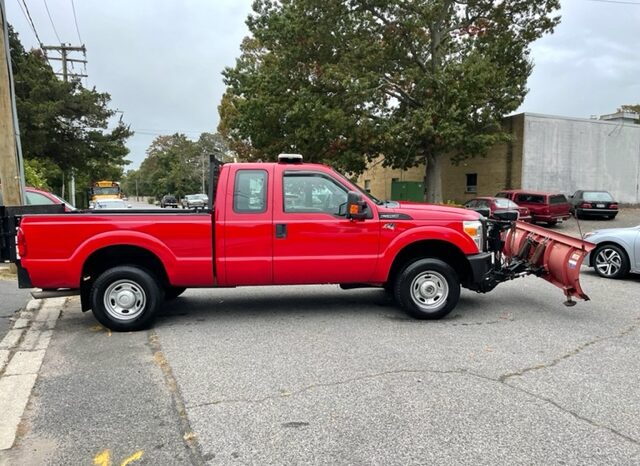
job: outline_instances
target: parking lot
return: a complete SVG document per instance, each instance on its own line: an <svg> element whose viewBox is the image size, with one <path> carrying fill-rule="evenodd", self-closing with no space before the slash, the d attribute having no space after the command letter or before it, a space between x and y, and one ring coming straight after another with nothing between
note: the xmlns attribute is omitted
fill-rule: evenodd
<svg viewBox="0 0 640 466"><path fill-rule="evenodd" d="M459 306L444 320L432 322L411 320L379 289L343 291L332 285L319 286L192 290L166 306L152 331L119 334L106 331L88 314L81 313L77 297L64 302L13 449L0 452L0 464L152 464L640 464L640 392L637 388L639 371L640 275L621 280L604 280L585 267L581 284L592 300L567 308L562 293L541 279L529 277L505 283L485 296L463 290ZM613 221L582 221L582 230L640 224L639 210L625 210ZM553 230L578 234L573 218Z"/></svg>

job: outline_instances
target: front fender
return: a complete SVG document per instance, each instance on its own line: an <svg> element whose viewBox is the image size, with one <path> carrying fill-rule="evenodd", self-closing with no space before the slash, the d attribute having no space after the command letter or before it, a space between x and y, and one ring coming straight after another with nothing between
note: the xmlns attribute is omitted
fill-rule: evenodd
<svg viewBox="0 0 640 466"><path fill-rule="evenodd" d="M477 247L471 237L464 233L447 226L428 226L422 227L412 228L403 232L394 238L385 249L383 254L379 262L378 270L376 274L376 281L381 282L386 281L388 274L395 259L400 252L406 247L412 244L423 241L435 240L448 243L454 246L458 249L465 255L477 254L479 252Z"/></svg>

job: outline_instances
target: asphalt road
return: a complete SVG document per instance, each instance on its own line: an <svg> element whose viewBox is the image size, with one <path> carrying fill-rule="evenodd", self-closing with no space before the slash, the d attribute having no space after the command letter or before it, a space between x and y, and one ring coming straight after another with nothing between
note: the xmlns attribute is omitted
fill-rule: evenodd
<svg viewBox="0 0 640 466"><path fill-rule="evenodd" d="M408 319L380 289L342 291L335 286L247 288L222 290L191 290L165 307L154 328L146 332L112 334L97 324L91 315L81 313L77 298L67 299L52 336L13 448L0 452L0 464L296 464L640 464L639 309L640 275L623 280L604 280L585 267L581 284L591 300L567 309L561 291L532 276L503 284L486 296L463 291L459 306L444 321L424 322ZM633 214L596 225L621 226L640 223ZM554 228L571 234L570 222Z"/></svg>
<svg viewBox="0 0 640 466"><path fill-rule="evenodd" d="M29 290L19 289L15 275L10 274L7 267L0 265L0 342L11 327L13 323L12 318L16 315L14 314L25 306L30 297Z"/></svg>

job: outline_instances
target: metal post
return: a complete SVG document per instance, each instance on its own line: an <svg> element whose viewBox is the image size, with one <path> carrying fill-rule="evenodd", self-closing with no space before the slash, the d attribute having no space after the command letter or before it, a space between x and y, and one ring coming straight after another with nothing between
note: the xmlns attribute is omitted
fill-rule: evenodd
<svg viewBox="0 0 640 466"><path fill-rule="evenodd" d="M24 197L24 180L17 122L17 116L15 112L15 94L13 86L13 79L10 61L10 48L4 0L0 0L0 138L0 187L4 205L22 205Z"/></svg>
<svg viewBox="0 0 640 466"><path fill-rule="evenodd" d="M46 57L50 60L62 60L62 77L65 82L68 82L69 77L86 77L86 75L77 73L68 73L68 62L86 63L86 60L72 59L68 57L69 52L78 52L87 53L84 45L78 47L63 43L58 46L42 46L42 48L45 52L50 51L56 51L60 53L60 58L54 57ZM75 177L75 172L74 168L71 168L70 180L69 199L70 203L74 206L76 206ZM64 188L63 190L63 198L64 196Z"/></svg>

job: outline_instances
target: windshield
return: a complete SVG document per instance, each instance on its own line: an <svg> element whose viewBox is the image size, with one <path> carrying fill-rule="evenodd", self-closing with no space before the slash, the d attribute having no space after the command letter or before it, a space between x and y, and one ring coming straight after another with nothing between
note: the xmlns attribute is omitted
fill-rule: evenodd
<svg viewBox="0 0 640 466"><path fill-rule="evenodd" d="M503 198L498 198L500 199L495 199L495 203L498 208L511 209L517 209L518 205L511 201L507 199Z"/></svg>
<svg viewBox="0 0 640 466"><path fill-rule="evenodd" d="M70 210L78 210L68 202L62 198L52 193L51 194L52 196L58 200L63 204Z"/></svg>
<svg viewBox="0 0 640 466"><path fill-rule="evenodd" d="M118 195L120 191L120 188L116 186L117 187L94 187L93 186L92 191L94 195Z"/></svg>

